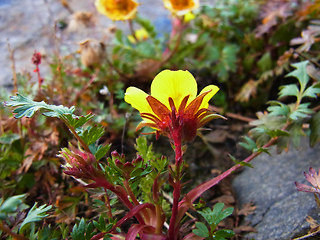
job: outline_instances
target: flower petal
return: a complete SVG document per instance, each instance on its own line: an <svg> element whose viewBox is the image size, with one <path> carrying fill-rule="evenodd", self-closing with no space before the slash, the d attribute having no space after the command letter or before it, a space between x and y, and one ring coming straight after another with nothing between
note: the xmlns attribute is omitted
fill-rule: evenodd
<svg viewBox="0 0 320 240"><path fill-rule="evenodd" d="M199 6L199 0L163 0L164 6L168 9L173 13L179 15L183 15L194 9L198 8Z"/></svg>
<svg viewBox="0 0 320 240"><path fill-rule="evenodd" d="M134 18L135 14L136 14L137 10L138 3L132 0L120 0L122 1L114 0L95 0L95 5L97 9L100 13L105 15L111 19L114 20L126 20Z"/></svg>
<svg viewBox="0 0 320 240"><path fill-rule="evenodd" d="M152 96L148 96L147 99L148 102L152 110L160 119L162 121L168 117L170 113L170 110L163 104L158 100Z"/></svg>
<svg viewBox="0 0 320 240"><path fill-rule="evenodd" d="M132 106L132 107L136 109L141 113L147 113L154 114L147 100L147 97L150 96L143 91L135 87L128 87L125 94L124 100Z"/></svg>
<svg viewBox="0 0 320 240"><path fill-rule="evenodd" d="M203 99L201 104L199 108L200 109L204 108L206 109L208 108L210 99L219 91L219 88L217 86L213 85L210 85L208 86L203 89L202 90L199 95L200 95L205 92L210 91Z"/></svg>
<svg viewBox="0 0 320 240"><path fill-rule="evenodd" d="M157 75L154 79L151 86L151 95L165 105L170 110L169 97L171 97L175 104L176 109L178 109L182 101L186 96L190 95L188 101L189 103L196 97L197 91L197 85L196 81L190 72L181 70L177 71L164 70Z"/></svg>

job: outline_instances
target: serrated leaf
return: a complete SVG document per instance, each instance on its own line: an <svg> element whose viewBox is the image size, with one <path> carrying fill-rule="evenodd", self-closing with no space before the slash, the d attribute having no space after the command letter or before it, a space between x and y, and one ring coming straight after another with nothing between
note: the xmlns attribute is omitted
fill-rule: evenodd
<svg viewBox="0 0 320 240"><path fill-rule="evenodd" d="M272 105L267 108L267 109L269 112L269 116L288 116L288 115L290 112L290 108L286 105L278 101L269 101L268 104Z"/></svg>
<svg viewBox="0 0 320 240"><path fill-rule="evenodd" d="M290 136L289 132L282 130L279 129L271 130L268 129L267 132L268 135L273 138L275 137L286 136Z"/></svg>
<svg viewBox="0 0 320 240"><path fill-rule="evenodd" d="M23 231L24 227L29 223L40 221L44 218L48 216L48 215L49 214L45 213L53 207L50 205L48 206L45 204L38 207L36 202L31 209L29 211L26 217L22 223L19 229L19 231Z"/></svg>
<svg viewBox="0 0 320 240"><path fill-rule="evenodd" d="M303 92L302 98L303 97L305 97L316 98L318 93L319 95L320 93L320 87L318 86L313 85L309 87Z"/></svg>
<svg viewBox="0 0 320 240"><path fill-rule="evenodd" d="M83 237L85 233L85 223L83 218L81 219L79 224L75 224L72 230L71 236L73 240L81 240Z"/></svg>
<svg viewBox="0 0 320 240"><path fill-rule="evenodd" d="M312 147L320 141L320 112L316 112L318 113L314 114L312 118L311 117L310 126L311 131L310 136L310 144Z"/></svg>
<svg viewBox="0 0 320 240"><path fill-rule="evenodd" d="M302 119L307 118L313 113L313 110L312 110L307 107L311 104L309 103L302 103L304 104L300 104L297 109L290 114L290 119L294 120L295 121Z"/></svg>
<svg viewBox="0 0 320 240"><path fill-rule="evenodd" d="M300 89L302 92L304 91L307 84L309 80L309 77L307 73L307 67L308 61L304 61L302 62L296 63L290 65L297 69L293 71L286 75L286 77L290 77L290 76L294 77L298 79L300 84Z"/></svg>
<svg viewBox="0 0 320 240"><path fill-rule="evenodd" d="M73 114L64 114L63 117L68 123L76 129L81 127L95 116L91 113L88 114L84 116L77 116Z"/></svg>
<svg viewBox="0 0 320 240"><path fill-rule="evenodd" d="M104 128L99 126L99 127L96 126L92 127L90 126L82 132L78 133L87 145L90 145L94 143L103 136L104 132Z"/></svg>
<svg viewBox="0 0 320 240"><path fill-rule="evenodd" d="M279 95L280 99L282 97L289 96L293 96L297 97L299 95L299 91L298 87L294 84L289 84L287 85L281 86L280 89Z"/></svg>
<svg viewBox="0 0 320 240"><path fill-rule="evenodd" d="M209 234L209 231L207 227L204 223L200 222L196 222L195 225L196 225L196 229L193 229L192 232L196 235L201 237L205 237L204 238L211 236Z"/></svg>
<svg viewBox="0 0 320 240"><path fill-rule="evenodd" d="M29 99L17 93L17 95L15 96L11 96L10 99L12 100L5 103L6 106L15 107L13 113L15 113L15 118L19 118L26 117L30 118L31 117L38 111L43 110L47 112L42 113L46 116L53 117L60 117L66 114L71 114L74 112L75 108L74 106L70 108L60 105L58 106L54 105L50 105L44 102L45 101L39 102L37 102Z"/></svg>
<svg viewBox="0 0 320 240"><path fill-rule="evenodd" d="M244 136L243 138L245 142L241 142L238 144L249 151L254 151L257 147L256 143L250 138L248 136Z"/></svg>
<svg viewBox="0 0 320 240"><path fill-rule="evenodd" d="M212 210L210 208L206 208L198 212L206 219L206 221L211 225L209 226L213 225L217 226L220 221L232 214L233 210L233 208L228 208L224 210L223 211L224 205L224 203L218 203L216 204L215 204Z"/></svg>
<svg viewBox="0 0 320 240"><path fill-rule="evenodd" d="M107 154L110 149L110 146L112 145L106 145L104 146L99 146L97 152L95 153L95 157L97 161L98 161Z"/></svg>

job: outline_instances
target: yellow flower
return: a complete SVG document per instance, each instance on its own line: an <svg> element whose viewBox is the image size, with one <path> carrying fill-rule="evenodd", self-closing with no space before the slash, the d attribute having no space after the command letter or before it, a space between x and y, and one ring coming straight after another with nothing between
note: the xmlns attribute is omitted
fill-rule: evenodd
<svg viewBox="0 0 320 240"><path fill-rule="evenodd" d="M208 111L209 101L219 89L216 85L210 85L205 87L197 97L197 85L196 81L190 72L181 70L177 71L164 70L155 77L151 85L151 96L136 87L130 87L126 90L125 97L125 101L130 104L139 111L143 121L138 125L137 129L147 126L155 129L157 134L163 134L168 136L169 138L174 139L180 134L181 139L187 141L193 140L196 135L198 129L211 120L221 116Z"/></svg>
<svg viewBox="0 0 320 240"><path fill-rule="evenodd" d="M133 35L129 35L128 38L129 41L134 44L138 41L135 40L137 39L139 41L145 40L149 38L149 35L145 28L141 28L135 31L135 37ZM134 38L136 37L136 39Z"/></svg>
<svg viewBox="0 0 320 240"><path fill-rule="evenodd" d="M199 0L163 0L164 4L165 7L170 10L173 14L182 15L183 15L199 7Z"/></svg>
<svg viewBox="0 0 320 240"><path fill-rule="evenodd" d="M138 3L132 0L95 0L95 5L98 11L113 20L126 20L134 18L135 14L136 14L137 10Z"/></svg>

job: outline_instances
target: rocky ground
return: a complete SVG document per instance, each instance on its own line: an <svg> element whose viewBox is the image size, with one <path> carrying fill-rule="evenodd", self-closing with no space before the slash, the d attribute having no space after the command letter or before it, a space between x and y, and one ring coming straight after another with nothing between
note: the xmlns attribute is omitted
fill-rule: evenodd
<svg viewBox="0 0 320 240"><path fill-rule="evenodd" d="M67 0L73 12L82 11L92 12L94 15L95 26L83 31L68 31L68 29L55 31L55 26L62 22L70 23L71 13L61 5L60 1L56 0L0 0L0 50L1 54L0 59L1 72L0 79L0 86L10 89L12 88L12 62L10 59L10 54L8 48L8 42L14 51L15 67L17 72L32 72L33 68L30 60L35 49L44 54L52 55L58 49L63 54L77 49L77 44L87 38L96 38L99 40L103 37L109 27L114 26L127 29L127 23L121 22L113 22L96 11L94 4L94 0ZM161 0L139 0L140 5L137 12L142 16L149 19L153 22L160 26L164 22L170 18L170 12L165 9ZM200 4L212 4L212 0L203 0ZM54 41L58 38L59 44Z"/></svg>
<svg viewBox="0 0 320 240"><path fill-rule="evenodd" d="M310 167L318 170L320 166L319 160L320 150L320 144L316 145L314 148L310 148L306 139L303 139L298 149L290 148L289 152L284 152L280 154L276 153L275 149L271 150L272 156L264 154L253 160L252 164L255 168L247 168L238 176L234 179L233 186L237 194L237 198L240 205L251 202L257 207L254 213L245 219L257 230L257 233L248 234L247 238L259 240L290 239L296 237L300 237L310 229L310 225L306 220L309 215L315 219L319 219L319 209L316 204L313 194L297 191L294 183L298 182L310 185L304 178L303 172L307 172Z"/></svg>

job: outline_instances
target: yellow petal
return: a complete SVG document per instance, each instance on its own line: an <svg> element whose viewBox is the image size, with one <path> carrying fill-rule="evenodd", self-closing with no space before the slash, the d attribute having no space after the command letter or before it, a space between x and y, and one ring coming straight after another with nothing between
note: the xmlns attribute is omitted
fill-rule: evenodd
<svg viewBox="0 0 320 240"><path fill-rule="evenodd" d="M196 97L197 91L197 85L196 81L190 72L181 70L177 71L164 70L157 75L154 79L151 85L151 95L157 99L162 103L169 109L171 109L168 98L171 97L173 100L178 111L181 101L188 95L190 95L188 102L189 103Z"/></svg>
<svg viewBox="0 0 320 240"><path fill-rule="evenodd" d="M169 9L173 14L182 15L186 14L186 13L199 7L199 0L163 0L165 8Z"/></svg>
<svg viewBox="0 0 320 240"><path fill-rule="evenodd" d="M208 86L203 89L202 90L199 95L205 92L210 91L204 98L199 108L200 109L204 108L208 108L210 99L218 92L219 88L217 86L213 85L210 85Z"/></svg>
<svg viewBox="0 0 320 240"><path fill-rule="evenodd" d="M131 19L135 16L137 9L138 3L132 0L95 0L95 5L98 11L113 20L126 20Z"/></svg>
<svg viewBox="0 0 320 240"><path fill-rule="evenodd" d="M128 87L125 94L124 100L128 103L134 108L136 109L141 113L149 113L154 115L154 114L146 98L147 98L148 94L147 94L143 91L135 87Z"/></svg>

